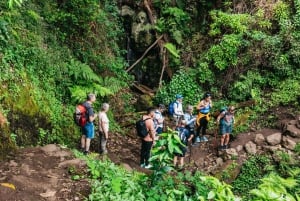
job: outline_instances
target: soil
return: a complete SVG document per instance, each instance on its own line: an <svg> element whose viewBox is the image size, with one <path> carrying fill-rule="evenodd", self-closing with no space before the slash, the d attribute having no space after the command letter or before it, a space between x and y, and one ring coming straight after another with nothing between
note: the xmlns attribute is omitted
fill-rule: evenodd
<svg viewBox="0 0 300 201"><path fill-rule="evenodd" d="M56 145L48 145L44 147L26 148L20 148L15 155L9 156L7 160L0 163L0 197L0 201L38 201L82 200L89 195L90 190L89 183L86 177L78 180L72 180L72 175L70 169L71 166L82 174L87 175L87 168L85 163L79 159L76 159L71 151ZM108 145L108 156L114 163L122 165L126 168L149 173L149 170L143 169L139 167L140 140L136 137L135 132L129 132L125 135L117 134L111 134ZM216 147L216 140L213 132L207 134L209 141L190 148L189 152L185 159L185 171L191 171L200 170L207 171L207 167L219 157ZM230 144L231 147L236 147L239 145L243 145L247 142L253 139L256 133L260 133L266 136L279 131L271 129L264 129L259 131L239 134ZM98 151L97 139L95 139L91 150ZM240 165L246 158L237 161ZM242 156L245 153L238 153ZM9 186L10 183L14 186Z"/></svg>

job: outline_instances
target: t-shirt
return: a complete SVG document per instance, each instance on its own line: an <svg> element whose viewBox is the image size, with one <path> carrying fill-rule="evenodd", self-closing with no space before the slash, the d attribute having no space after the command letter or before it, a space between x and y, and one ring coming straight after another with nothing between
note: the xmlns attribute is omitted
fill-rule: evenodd
<svg viewBox="0 0 300 201"><path fill-rule="evenodd" d="M174 109L174 116L179 116L183 115L182 103L177 101L175 102L174 103L174 107L173 105Z"/></svg>
<svg viewBox="0 0 300 201"><path fill-rule="evenodd" d="M109 128L109 120L106 113L104 112L99 112L99 131L102 132L108 132Z"/></svg>
<svg viewBox="0 0 300 201"><path fill-rule="evenodd" d="M163 128L163 123L159 123L158 120L161 120L163 117L160 111L158 110L155 111L154 122L154 126L156 130L158 127Z"/></svg>
<svg viewBox="0 0 300 201"><path fill-rule="evenodd" d="M187 145L188 139L190 136L189 130L184 127L178 127L174 130L178 131L178 135L181 140L182 143L186 145Z"/></svg>
<svg viewBox="0 0 300 201"><path fill-rule="evenodd" d="M83 105L86 109L87 110L86 115L86 119L87 117L88 122L90 122L89 119L90 116L94 116L94 112L92 106L89 102L85 101L83 104Z"/></svg>

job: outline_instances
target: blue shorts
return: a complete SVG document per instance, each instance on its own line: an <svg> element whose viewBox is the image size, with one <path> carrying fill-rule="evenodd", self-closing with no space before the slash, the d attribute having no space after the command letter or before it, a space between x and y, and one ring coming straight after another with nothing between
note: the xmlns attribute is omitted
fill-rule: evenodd
<svg viewBox="0 0 300 201"><path fill-rule="evenodd" d="M85 138L93 139L94 137L94 124L90 122L88 122L83 128L83 134L87 137Z"/></svg>
<svg viewBox="0 0 300 201"><path fill-rule="evenodd" d="M222 135L227 134L231 134L233 129L233 125L231 124L228 125L224 123L225 124L221 124L220 127L220 134Z"/></svg>

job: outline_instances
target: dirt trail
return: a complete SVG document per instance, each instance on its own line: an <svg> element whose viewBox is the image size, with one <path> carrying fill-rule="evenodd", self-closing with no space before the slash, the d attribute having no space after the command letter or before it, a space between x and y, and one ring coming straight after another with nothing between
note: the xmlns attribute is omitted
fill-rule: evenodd
<svg viewBox="0 0 300 201"><path fill-rule="evenodd" d="M88 195L88 180L82 180L78 182L71 180L68 170L72 166L86 169L84 162L79 159L76 159L70 151L63 149L56 145L48 145L44 147L20 149L13 159L6 162L1 162L0 167L0 183L4 184L0 186L0 201L57 201L62 200L66 201L83 200L84 196ZM13 186L6 186L7 183Z"/></svg>
<svg viewBox="0 0 300 201"><path fill-rule="evenodd" d="M77 181L73 181L69 172L71 166L85 173L87 169L85 162L74 157L72 152L57 145L48 145L43 147L29 148L25 148L19 149L15 156L6 161L0 163L0 183L6 183L0 186L0 201L69 201L84 200L84 197L88 196L89 192L89 184L87 178ZM134 169L145 172L147 171L139 167L140 141L133 131L126 135L115 134L111 134L108 145L108 156L114 163L122 165L128 169ZM186 169L191 171L198 170L207 171L208 167L214 164L218 156L216 151L213 147L214 143L214 138L213 133L207 137L211 140L206 143L201 143L197 146L191 148L189 154L186 158ZM248 141L253 139L256 132L239 134L235 141L231 142L231 147L235 147L239 145L243 145ZM258 131L266 136L275 131L268 129ZM97 139L94 139L92 149L97 150ZM14 184L15 191L12 186L4 186L7 184Z"/></svg>

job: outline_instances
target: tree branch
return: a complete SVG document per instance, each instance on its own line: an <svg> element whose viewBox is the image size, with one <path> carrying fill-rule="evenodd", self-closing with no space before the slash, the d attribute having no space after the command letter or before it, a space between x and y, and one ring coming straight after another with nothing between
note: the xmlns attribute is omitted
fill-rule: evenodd
<svg viewBox="0 0 300 201"><path fill-rule="evenodd" d="M148 46L148 48L139 59L126 70L126 72L128 72L134 68L134 66L136 66L146 55L163 37L163 35L162 35L158 38L157 39L149 48Z"/></svg>

